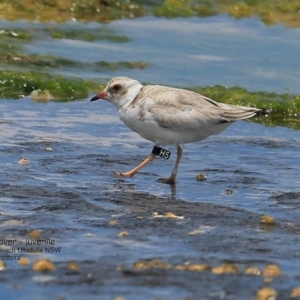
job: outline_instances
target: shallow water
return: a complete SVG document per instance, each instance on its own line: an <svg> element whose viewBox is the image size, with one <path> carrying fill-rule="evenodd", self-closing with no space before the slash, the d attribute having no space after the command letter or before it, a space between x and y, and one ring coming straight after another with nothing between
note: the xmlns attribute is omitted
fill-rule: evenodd
<svg viewBox="0 0 300 300"><path fill-rule="evenodd" d="M163 185L157 179L170 174L175 158L174 148L170 161L158 159L132 179L116 178L112 172L129 170L149 154L153 146L120 123L114 107L105 102L76 102L39 104L26 98L18 100L0 100L0 162L2 166L0 176L0 224L2 240L17 239L17 247L22 247L30 231L40 229L43 239L52 238L61 252L36 254L20 253L33 261L37 258L49 258L56 264L56 270L45 274L31 271L32 264L21 268L15 259L7 260L7 269L2 271L2 297L17 299L45 299L45 295L55 299L62 297L77 299L112 299L119 295L129 299L153 299L159 297L167 299L246 299L254 296L258 288L266 284L263 277L244 275L242 270L249 265L262 268L269 262L280 264L283 276L268 284L279 291L280 299L287 299L292 288L298 285L299 271L300 212L299 169L299 132L284 127L267 127L249 122L237 122L220 135L212 137L200 143L185 145L176 186ZM38 40L26 46L27 51L52 54L89 61L106 60L145 60L154 64L147 70L122 70L123 74L154 83L164 83L172 85L200 85L215 84L240 85L254 90L299 92L299 30L286 29L281 26L267 27L257 20L235 20L222 16L204 19L184 19L170 20L149 18L116 21L106 26L131 37L133 41L122 45L103 42L90 43L66 40ZM239 273L218 276L209 272L202 273L160 269L132 270L131 263L142 259L160 259L173 265L188 262L209 264L212 268L227 261L234 262L240 269ZM98 74L81 69L80 76L102 78L120 75L121 71ZM262 213L274 216L276 224L268 227L260 222ZM162 215L170 211L184 219L152 218L155 211ZM81 266L80 270L69 270L66 265L74 259ZM196 182L195 175L203 172L208 178L206 182ZM17 162L24 156L31 163L23 166ZM73 25L81 28L103 26L95 24ZM118 233L127 230L129 237L118 237ZM109 225L109 220L118 220L117 226ZM198 229L200 234L188 235Z"/></svg>
<svg viewBox="0 0 300 300"><path fill-rule="evenodd" d="M240 285L229 299L255 294L263 279L237 275L214 277L210 274L179 274L173 271L166 272L167 283L159 287L149 278L161 276L160 271L124 275L116 268L124 264L129 268L132 263L139 259L159 258L170 263L207 262L213 266L227 260L235 262L241 269L249 265L264 266L268 261L281 265L284 276L274 282L274 286L284 295L286 290L294 287L297 281L300 252L298 247L300 227L299 218L299 143L298 132L285 128L270 128L248 122L238 122L219 136L212 137L203 142L186 145L176 187L156 182L159 177L168 175L174 162L174 152L169 162L158 159L132 179L121 179L114 176L112 170L124 171L131 168L148 155L153 145L145 141L120 123L112 106L105 102L85 102L37 104L27 99L15 101L2 100L0 106L2 114L0 127L1 133L1 229L4 240L13 238L20 242L28 238L27 233L35 228L41 230L43 238L51 238L62 251L58 253L22 254L33 260L47 257L57 264L57 271L47 274L33 274L27 266L21 272L16 260L8 261L4 279L8 286L3 292L7 297L18 299L29 299L22 296L29 288L34 290L37 298L47 291L51 292L55 297L67 295L75 299L82 299L83 295L88 295L90 299L96 299L100 292L104 300L119 295L137 300L142 292L147 298L196 296L200 290L210 299L222 299L213 297L216 288L206 283L209 277L216 284L218 292L227 294L238 279ZM183 221L150 217L155 212L162 214L169 211L184 217ZM275 217L276 225L264 227L260 222L261 214L269 214ZM66 265L71 259L81 264L81 271L68 271ZM205 283L194 290L189 285L190 280L199 280L199 275ZM204 182L196 182L195 175L199 173L205 173L209 179ZM118 231L127 230L130 236L118 239ZM23 157L30 160L30 165L21 165L17 162ZM200 229L204 234L190 236L186 233ZM115 227L108 224L112 218L120 223ZM72 292L67 289L70 283L77 283ZM248 281L252 281L246 292L242 287ZM181 289L174 284L179 280L183 283ZM11 287L14 283L20 285L19 290ZM143 221L137 221L137 215L143 216ZM150 289L153 284L157 289ZM227 194L228 189L234 193Z"/></svg>
<svg viewBox="0 0 300 300"><path fill-rule="evenodd" d="M102 60L109 61L141 61L148 62L151 66L146 70L124 70L116 72L148 82L162 84L184 86L203 86L219 84L227 86L240 86L247 89L281 93L286 92L300 94L300 75L300 63L298 57L300 50L300 29L289 29L280 25L276 25L268 27L259 20L251 19L236 20L225 16L218 16L210 18L160 19L150 17L133 20L120 20L107 25L92 23L86 25L80 24L67 24L71 28L84 29L107 28L126 36L132 40L128 43L117 44L104 41L89 42L69 40L40 39L25 47L29 52L56 55L75 60L92 63ZM80 76L87 78L108 78L118 75L114 72L105 72L98 74L90 70L80 70ZM69 71L63 74L73 75Z"/></svg>
<svg viewBox="0 0 300 300"><path fill-rule="evenodd" d="M177 152L171 146L167 147L173 152L171 159L167 161L159 158L140 172L138 176L131 179L118 179L113 174L114 170L123 171L129 169L149 154L153 146L151 142L147 142L137 134L132 132L119 121L115 108L108 103L99 101L95 103L86 102L37 104L27 99L16 101L2 100L1 105L2 117L5 122L1 123L2 154L1 159L8 169L25 171L28 167L28 173L32 166L44 165L45 170L39 170L40 174L28 180L42 185L51 183L57 186L70 187L87 184L103 184L112 186L116 183L126 186L130 183L130 189L137 191L146 191L158 196L170 196L188 201L224 203L256 212L275 213L286 217L297 212L293 210L285 216L280 205L276 213L275 197L277 193L293 190L299 183L299 158L298 154L300 141L298 132L284 127L268 127L248 122L237 122L220 135L211 137L203 142L184 145L184 154L180 168L175 192L169 185L157 184L156 180L161 176L167 176L171 172ZM95 175L78 171L72 174L80 165L93 164L96 172L98 154L100 159L107 159L107 166L101 166ZM16 163L23 155L31 161L30 166L21 166ZM208 180L204 182L196 182L195 177L199 172L208 175ZM228 196L223 194L228 189L238 191ZM65 161L69 151L69 157L62 168L61 156ZM270 197L275 196L266 201L258 201L263 197ZM65 177L64 171L73 175ZM72 154L82 158L73 159ZM84 158L89 159L85 164Z"/></svg>

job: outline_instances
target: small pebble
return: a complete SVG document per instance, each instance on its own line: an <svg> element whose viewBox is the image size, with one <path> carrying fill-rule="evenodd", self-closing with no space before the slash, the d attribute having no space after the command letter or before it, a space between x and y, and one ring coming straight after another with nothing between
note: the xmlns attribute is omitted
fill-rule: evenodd
<svg viewBox="0 0 300 300"><path fill-rule="evenodd" d="M257 292L256 296L256 300L275 300L277 296L277 293L275 289L268 287L264 287L260 289Z"/></svg>
<svg viewBox="0 0 300 300"><path fill-rule="evenodd" d="M23 158L19 160L18 163L24 165L29 165L30 164L30 160L26 158Z"/></svg>
<svg viewBox="0 0 300 300"><path fill-rule="evenodd" d="M114 226L118 224L118 221L116 220L113 220L109 221L109 224L110 226Z"/></svg>
<svg viewBox="0 0 300 300"><path fill-rule="evenodd" d="M21 257L20 260L18 260L19 265L24 266L28 265L30 262L29 258L25 257Z"/></svg>
<svg viewBox="0 0 300 300"><path fill-rule="evenodd" d="M67 268L71 270L80 270L80 268L79 264L74 261L72 261L68 264Z"/></svg>
<svg viewBox="0 0 300 300"><path fill-rule="evenodd" d="M46 259L37 259L34 263L32 270L42 272L47 272L55 270L55 266L54 265L50 260Z"/></svg>
<svg viewBox="0 0 300 300"><path fill-rule="evenodd" d="M237 273L239 271L237 266L234 266L236 265L229 263L227 263L216 267L212 269L212 273L216 274L231 273Z"/></svg>
<svg viewBox="0 0 300 300"><path fill-rule="evenodd" d="M268 225L273 225L275 224L275 220L272 216L264 214L261 219L261 223Z"/></svg>
<svg viewBox="0 0 300 300"><path fill-rule="evenodd" d="M153 260L147 261L137 261L133 263L132 268L133 269L144 269L155 268L170 269L172 266L169 264L165 262L154 259Z"/></svg>
<svg viewBox="0 0 300 300"><path fill-rule="evenodd" d="M259 269L255 267L247 267L244 272L245 274L252 275L260 276L262 273L263 272Z"/></svg>
<svg viewBox="0 0 300 300"><path fill-rule="evenodd" d="M297 287L293 289L291 294L291 298L300 298L300 287Z"/></svg>
<svg viewBox="0 0 300 300"><path fill-rule="evenodd" d="M125 237L129 236L129 233L126 231L122 231L117 235L120 237Z"/></svg>
<svg viewBox="0 0 300 300"><path fill-rule="evenodd" d="M184 265L178 265L174 266L174 269L178 270L189 271L195 271L199 272L206 271L210 269L210 267L209 265L195 264L186 264Z"/></svg>
<svg viewBox="0 0 300 300"><path fill-rule="evenodd" d="M30 237L36 239L40 239L41 238L41 234L39 230L34 230L28 233L29 238Z"/></svg>
<svg viewBox="0 0 300 300"><path fill-rule="evenodd" d="M267 265L266 266L264 270L263 269L262 275L266 277L277 277L282 275L282 273L280 267L274 264L269 264Z"/></svg>
<svg viewBox="0 0 300 300"><path fill-rule="evenodd" d="M199 174L197 175L196 176L196 181L203 181L207 180L207 176L203 174Z"/></svg>
<svg viewBox="0 0 300 300"><path fill-rule="evenodd" d="M234 191L229 189L228 189L224 192L228 195L230 195L234 193Z"/></svg>
<svg viewBox="0 0 300 300"><path fill-rule="evenodd" d="M6 265L4 261L2 260L0 260L0 270L2 270L6 269Z"/></svg>

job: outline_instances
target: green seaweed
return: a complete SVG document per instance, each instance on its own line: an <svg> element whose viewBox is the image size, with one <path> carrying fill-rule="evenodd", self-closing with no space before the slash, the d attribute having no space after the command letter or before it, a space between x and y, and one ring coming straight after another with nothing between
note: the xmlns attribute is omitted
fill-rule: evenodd
<svg viewBox="0 0 300 300"><path fill-rule="evenodd" d="M83 80L78 78L67 78L57 75L51 75L44 73L9 71L0 71L0 97L3 98L16 99L28 96L35 90L47 90L54 98L54 100L61 101L68 101L88 98L87 97L91 91L98 91L104 87L92 81Z"/></svg>
<svg viewBox="0 0 300 300"><path fill-rule="evenodd" d="M21 41L28 41L32 40L32 34L27 30L12 28L10 29L0 29L0 39L7 38L8 38Z"/></svg>
<svg viewBox="0 0 300 300"><path fill-rule="evenodd" d="M0 40L0 57L7 54L12 54L17 52L17 51L21 48L15 45L2 40Z"/></svg>
<svg viewBox="0 0 300 300"><path fill-rule="evenodd" d="M267 1L249 0L166 0L162 1L154 0L146 0L142 1L134 0L66 0L62 1L56 0L16 0L12 1L0 0L0 18L9 20L26 19L32 21L39 21L46 22L50 21L63 22L71 20L88 22L93 21L105 23L113 20L125 18L137 18L142 16L151 15L170 18L179 17L189 17L194 16L205 17L218 14L227 14L235 18L254 17L259 18L268 25L281 23L289 27L300 27L300 0L271 0ZM92 40L96 37L92 33L81 38L88 40ZM58 31L52 34L56 38L60 38L61 33Z"/></svg>
<svg viewBox="0 0 300 300"><path fill-rule="evenodd" d="M50 30L50 34L52 38L59 39L66 38L64 39L82 40L92 42L92 41L101 40L107 40L111 42L122 43L129 42L130 40L129 38L125 36L117 35L112 30L106 29L101 29L97 28L97 29L82 30L76 29L78 30L72 29L73 30L67 29L56 28Z"/></svg>
<svg viewBox="0 0 300 300"><path fill-rule="evenodd" d="M17 52L13 52L9 51L2 54L0 54L0 62L14 66L15 65L22 67L28 68L35 67L49 68L72 67L82 67L83 65L82 63L67 59L49 55L37 54L22 54Z"/></svg>
<svg viewBox="0 0 300 300"><path fill-rule="evenodd" d="M100 84L91 80L85 80L78 78L68 78L57 75L51 75L44 73L25 72L15 71L0 71L0 98L16 99L28 96L35 90L35 97L41 95L47 98L51 95L55 101L73 101L87 98L91 92L98 92L104 88L105 83ZM211 87L192 87L188 89L195 91L220 102L232 104L251 106L269 109L272 113L267 117L254 118L250 120L269 126L284 126L300 130L300 118L299 114L300 108L300 96L296 95L261 92L252 92L240 87L227 88L223 86L218 85Z"/></svg>
<svg viewBox="0 0 300 300"><path fill-rule="evenodd" d="M9 20L26 19L31 21L35 20L45 22L51 21L64 22L69 20L78 21L89 21L108 22L112 20L124 18L133 18L145 15L146 10L138 1L134 2L131 2L127 0L101 0L97 1L91 0L66 0L62 1L58 0L16 0L12 1L0 0L0 18Z"/></svg>
<svg viewBox="0 0 300 300"><path fill-rule="evenodd" d="M138 61L134 62L129 62L123 61L119 62L115 62L99 61L94 64L96 68L97 71L106 70L110 70L115 71L119 69L145 69L149 64L145 62Z"/></svg>
<svg viewBox="0 0 300 300"><path fill-rule="evenodd" d="M80 62L64 58L51 55L37 54L21 54L15 48L15 51L6 51L0 54L0 66L2 65L5 69L9 66L13 67L16 66L23 68L23 70L38 70L42 69L44 72L47 68L51 69L72 68L86 68L93 69L96 71L101 71L105 70L115 71L121 69L145 69L149 64L145 62L140 61L132 62L123 61L119 62L114 62L100 61L92 64ZM0 48L1 50L1 43Z"/></svg>
<svg viewBox="0 0 300 300"><path fill-rule="evenodd" d="M32 34L27 33L26 30L21 30L13 28L9 29L0 29L0 57L7 54L14 54L21 50L24 43L24 42L28 42L32 40L33 37Z"/></svg>

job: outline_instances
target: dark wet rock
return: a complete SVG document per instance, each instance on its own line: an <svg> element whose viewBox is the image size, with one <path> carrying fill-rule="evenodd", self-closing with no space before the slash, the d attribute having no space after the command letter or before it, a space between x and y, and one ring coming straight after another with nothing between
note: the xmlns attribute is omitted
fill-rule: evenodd
<svg viewBox="0 0 300 300"><path fill-rule="evenodd" d="M282 193L277 195L273 195L272 198L273 199L279 204L291 205L295 205L296 204L300 205L300 192L285 192L287 193Z"/></svg>

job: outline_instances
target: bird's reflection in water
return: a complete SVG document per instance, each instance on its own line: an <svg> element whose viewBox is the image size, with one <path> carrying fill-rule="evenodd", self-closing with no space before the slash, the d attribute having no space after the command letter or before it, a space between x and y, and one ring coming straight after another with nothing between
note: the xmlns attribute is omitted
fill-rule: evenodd
<svg viewBox="0 0 300 300"><path fill-rule="evenodd" d="M170 199L172 200L176 200L177 193L176 184L176 183L174 184L169 184L170 188Z"/></svg>
<svg viewBox="0 0 300 300"><path fill-rule="evenodd" d="M141 187L138 187L137 184L129 183L126 179L120 178L116 178L112 187L112 191L124 193L124 194L131 193L139 194L140 196L144 194L145 195L168 198L172 200L176 200L177 198L177 191L176 184L163 184L158 181L158 180L151 185L146 189L141 189Z"/></svg>

